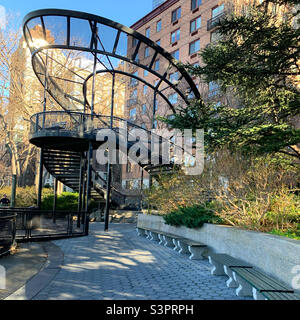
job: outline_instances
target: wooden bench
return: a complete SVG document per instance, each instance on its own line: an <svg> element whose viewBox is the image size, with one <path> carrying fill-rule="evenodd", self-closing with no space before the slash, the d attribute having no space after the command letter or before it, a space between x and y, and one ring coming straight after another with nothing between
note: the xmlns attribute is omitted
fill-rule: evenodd
<svg viewBox="0 0 300 320"><path fill-rule="evenodd" d="M294 290L271 277L265 274L254 268L243 268L231 267L233 274L234 280L240 285L236 290L237 296L252 296L256 300L296 300L300 299L300 297Z"/></svg>
<svg viewBox="0 0 300 320"><path fill-rule="evenodd" d="M300 301L300 295L296 293L282 292L271 292L267 291L269 292L262 292L261 294L265 299L266 300L295 300Z"/></svg>
<svg viewBox="0 0 300 320"><path fill-rule="evenodd" d="M211 274L214 275L227 275L229 278L226 283L227 287L233 288L237 288L238 287L238 283L234 280L233 275L231 268L231 267L242 268L252 268L251 264L245 262L241 260L234 258L229 255L225 254L215 254L211 253L208 257L210 263L213 267L211 270Z"/></svg>

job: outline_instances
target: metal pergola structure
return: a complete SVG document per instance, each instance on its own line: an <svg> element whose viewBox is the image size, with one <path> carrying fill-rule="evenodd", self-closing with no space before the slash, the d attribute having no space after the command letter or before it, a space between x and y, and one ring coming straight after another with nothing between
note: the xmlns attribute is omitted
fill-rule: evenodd
<svg viewBox="0 0 300 320"><path fill-rule="evenodd" d="M93 152L97 146L95 142L95 131L104 128L114 129L120 136L120 128L124 123L131 128L143 128L123 118L116 117L115 111L116 83L124 79L130 90L130 81L134 80L142 83L152 90L152 129L154 125L157 98L161 100L171 113L176 113L176 108L169 97L175 94L178 98L177 103L182 107L189 105L191 97L201 99L198 89L185 69L165 50L143 35L129 28L105 18L91 14L74 11L55 9L42 9L27 14L23 21L23 35L31 54L32 65L35 74L44 88L44 96L43 111L31 117L32 126L30 141L41 148L40 177L44 166L55 178L79 192L79 204L78 211L88 211L92 193L102 196L106 191L105 229L108 230L108 221L111 187L111 163L107 164L107 178L105 182L100 176L94 181L97 174L92 168ZM109 111L103 113L95 108L101 106L100 91L104 90L103 75L110 77L110 86ZM39 185L38 205L41 206L42 181L40 178ZM52 109L50 96L62 110ZM147 172L151 172L151 163L143 166ZM177 76L175 82L171 77L175 72ZM144 70L152 76L145 76ZM146 48L148 53L146 58L144 54Z"/></svg>

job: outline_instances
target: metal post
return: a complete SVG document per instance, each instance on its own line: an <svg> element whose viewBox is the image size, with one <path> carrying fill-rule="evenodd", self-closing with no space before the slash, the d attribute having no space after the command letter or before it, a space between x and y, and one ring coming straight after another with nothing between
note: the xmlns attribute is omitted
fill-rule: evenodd
<svg viewBox="0 0 300 320"><path fill-rule="evenodd" d="M15 203L16 191L17 178L16 174L13 174L12 177L12 183L11 196L11 200L10 207L13 208L15 207Z"/></svg>
<svg viewBox="0 0 300 320"><path fill-rule="evenodd" d="M85 211L88 212L90 199L91 189L91 170L92 162L93 150L91 140L89 143L88 157L87 170L86 193L86 196Z"/></svg>
<svg viewBox="0 0 300 320"><path fill-rule="evenodd" d="M144 171L142 167L141 168L141 180L140 193L141 191L140 200L140 210L142 210L142 206L143 194L143 185L144 175Z"/></svg>
<svg viewBox="0 0 300 320"><path fill-rule="evenodd" d="M43 182L43 148L41 148L40 155L39 173L38 191L37 204L38 209L41 209L42 194Z"/></svg>
<svg viewBox="0 0 300 320"><path fill-rule="evenodd" d="M153 110L152 125L152 129L155 129L154 123L155 119L156 107L157 95L157 91L155 88L154 92L153 105Z"/></svg>
<svg viewBox="0 0 300 320"><path fill-rule="evenodd" d="M57 178L54 178L54 191L53 206L53 223L56 223L56 217L57 201L57 192L58 182Z"/></svg>
<svg viewBox="0 0 300 320"><path fill-rule="evenodd" d="M111 183L111 171L110 156L110 152L115 150L108 150L108 154L107 173L107 179L106 183L107 185L106 194L106 198L105 217L105 222L104 231L108 231L109 217L110 203ZM111 129L112 131L113 125L114 105L114 101L115 83L115 74L113 71L112 76L112 88L111 107L110 130Z"/></svg>
<svg viewBox="0 0 300 320"><path fill-rule="evenodd" d="M82 203L81 210L85 210L86 198L86 175L84 172L83 178L82 197Z"/></svg>
<svg viewBox="0 0 300 320"><path fill-rule="evenodd" d="M92 85L92 89L91 106L91 113L93 116L94 111L94 107L95 93L95 81L96 77L97 61L97 54L95 51L94 56L93 73ZM96 51L97 49L97 37L98 29L95 24L95 29L93 34L94 40L94 47Z"/></svg>
<svg viewBox="0 0 300 320"><path fill-rule="evenodd" d="M46 67L45 71L44 88L44 93L43 110L43 118L42 127L44 130L45 124L45 116L47 101L47 93L48 85L47 81L48 73L48 51L46 54Z"/></svg>
<svg viewBox="0 0 300 320"><path fill-rule="evenodd" d="M83 182L83 154L81 154L80 166L80 170L79 187L78 205L77 228L78 227L79 229L80 225L80 218L82 207L82 200Z"/></svg>

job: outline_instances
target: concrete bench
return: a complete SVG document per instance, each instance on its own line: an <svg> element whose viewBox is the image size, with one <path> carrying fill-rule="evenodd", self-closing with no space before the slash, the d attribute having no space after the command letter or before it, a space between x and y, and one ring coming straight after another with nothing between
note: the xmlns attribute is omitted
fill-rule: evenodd
<svg viewBox="0 0 300 320"><path fill-rule="evenodd" d="M293 289L292 289L271 277L261 272L254 268L243 268L231 267L233 274L234 280L240 285L236 290L237 296L252 296L256 300L286 300L288 297L288 300L295 300L300 299L299 295L295 293Z"/></svg>
<svg viewBox="0 0 300 320"><path fill-rule="evenodd" d="M146 233L147 229L139 227L136 228L136 229L138 236L148 237L147 236L147 231Z"/></svg>
<svg viewBox="0 0 300 320"><path fill-rule="evenodd" d="M147 231L149 236L148 237L149 240L154 241L161 241L160 238L161 232L162 231L158 230L151 229Z"/></svg>
<svg viewBox="0 0 300 320"><path fill-rule="evenodd" d="M210 254L208 257L210 264L213 266L211 270L211 274L214 275L227 275L229 278L226 283L227 287L233 288L237 288L238 287L238 283L234 280L233 275L231 268L231 267L242 268L251 268L253 267L249 264L241 260L234 258L229 255L225 254Z"/></svg>
<svg viewBox="0 0 300 320"><path fill-rule="evenodd" d="M206 250L207 246L204 244L197 242L168 233L158 230L142 228L143 227L137 227L136 229L139 236L146 236L150 240L155 241L159 241L159 244L177 251L181 254L185 253L190 255L188 258L192 260L197 259L203 259L203 254Z"/></svg>
<svg viewBox="0 0 300 320"><path fill-rule="evenodd" d="M163 237L163 232L159 230L145 228L141 227L137 227L136 230L139 236L143 236L152 241L159 241L160 244L165 241Z"/></svg>
<svg viewBox="0 0 300 320"><path fill-rule="evenodd" d="M203 259L203 253L206 251L207 247L206 245L201 243L197 242L171 234L167 233L163 234L164 242L165 240L164 246L171 248L175 251L177 251L181 254L185 253L190 254L189 259L194 260Z"/></svg>
<svg viewBox="0 0 300 320"><path fill-rule="evenodd" d="M177 240L181 237L175 236L177 235L167 233L163 233L162 235L163 239L162 243L165 247L174 248L172 249L177 250Z"/></svg>
<svg viewBox="0 0 300 320"><path fill-rule="evenodd" d="M200 260L204 258L203 255L206 251L207 250L207 246L205 244L186 239L178 239L178 243L180 248L179 252L180 254L187 253L187 254L190 253L189 259L192 260Z"/></svg>

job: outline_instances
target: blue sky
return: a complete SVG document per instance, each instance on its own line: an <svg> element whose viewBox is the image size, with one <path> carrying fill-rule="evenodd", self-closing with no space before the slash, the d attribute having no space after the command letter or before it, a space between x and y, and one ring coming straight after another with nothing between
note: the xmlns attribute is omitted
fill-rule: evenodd
<svg viewBox="0 0 300 320"><path fill-rule="evenodd" d="M35 10L47 8L54 8L74 10L86 12L102 16L120 23L127 26L131 26L135 22L141 18L152 10L152 0L76 0L0 0L0 16L1 14L1 6L5 8L6 13L18 13L22 19L28 12Z"/></svg>

